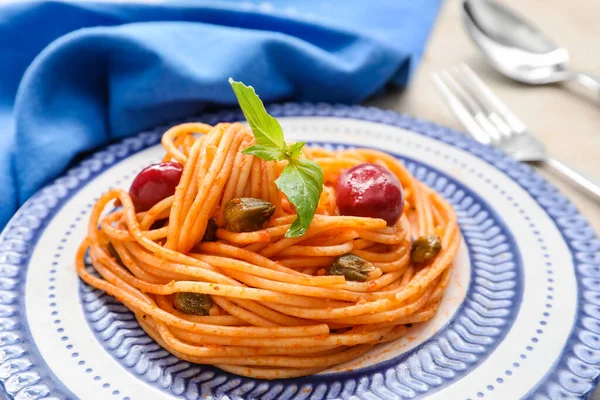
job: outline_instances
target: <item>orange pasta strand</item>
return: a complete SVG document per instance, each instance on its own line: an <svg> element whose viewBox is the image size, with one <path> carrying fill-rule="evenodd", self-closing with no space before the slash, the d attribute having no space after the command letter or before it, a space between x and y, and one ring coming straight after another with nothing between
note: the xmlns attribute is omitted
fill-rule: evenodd
<svg viewBox="0 0 600 400"><path fill-rule="evenodd" d="M378 343L388 342L405 334L405 324L425 322L435 315L449 282L451 270L461 239L454 210L441 196L414 178L397 158L375 150L361 149L333 151L315 147L303 149L303 155L322 166L325 182L315 215L306 234L298 238L285 238L285 233L296 218L293 207L274 183L286 164L280 161L267 162L240 152L256 142L245 125L223 123L213 127L202 123L187 123L170 128L162 138L166 161L175 161L183 165L183 173L175 193L145 212L137 213L131 199L125 191L114 188L99 199L92 211L87 234L76 255L76 271L86 283L115 297L134 312L142 328L169 352L189 362L213 365L236 374L263 379L291 378L315 373L363 355ZM335 184L341 171L363 163L376 163L389 169L403 185L407 207L397 224L388 227L382 219L338 215ZM223 207L232 197L257 197L273 204L277 211L264 228L253 232L231 232L226 229ZM365 282L348 281L342 276L325 274L335 257L347 253L361 257L375 266ZM173 297L178 292L202 293L210 296L213 304L207 316L185 314L173 307ZM418 235L435 235L440 237L442 248L434 259L423 265L414 265L411 260L411 240ZM203 238L211 217L217 222L216 242L204 242ZM104 215L113 201L124 207ZM152 229L154 222L168 218L167 225ZM86 253L92 265L85 264ZM94 268L101 276L90 273Z"/></svg>

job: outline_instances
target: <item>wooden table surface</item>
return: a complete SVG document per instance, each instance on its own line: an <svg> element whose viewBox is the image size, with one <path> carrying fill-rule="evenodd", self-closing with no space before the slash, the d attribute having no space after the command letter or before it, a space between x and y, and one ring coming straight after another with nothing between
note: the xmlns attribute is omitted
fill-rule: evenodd
<svg viewBox="0 0 600 400"><path fill-rule="evenodd" d="M492 69L471 42L463 28L460 13L461 0L447 0L442 7L421 63L408 88L403 91L394 91L370 100L368 104L397 111L462 130L461 126L443 102L431 82L431 73L465 62L473 68L545 144L552 155L592 177L600 178L600 106L574 88L557 85L532 87L512 82ZM572 69L592 71L600 75L600 23L600 1L590 0L556 0L551 2L540 0L504 0L505 3L527 16L570 52ZM598 232L600 232L600 203L592 200L546 168L538 170L570 198ZM600 388L590 399L600 400Z"/></svg>

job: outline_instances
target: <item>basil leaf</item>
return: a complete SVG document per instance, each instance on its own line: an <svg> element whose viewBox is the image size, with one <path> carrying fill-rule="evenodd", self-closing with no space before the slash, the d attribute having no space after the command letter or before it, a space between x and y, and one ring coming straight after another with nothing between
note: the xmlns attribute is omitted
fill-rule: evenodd
<svg viewBox="0 0 600 400"><path fill-rule="evenodd" d="M288 147L285 142L282 129L278 121L267 113L262 102L252 87L247 86L230 78L229 81L235 93L243 113L251 128L257 144L245 149L242 153L253 155L267 161L282 160L288 160L288 164L276 181L278 187L296 208L297 217L285 235L287 237L296 237L304 234L311 222L316 210L322 190L323 180L323 172L319 165L309 160L301 158L304 142L298 142Z"/></svg>
<svg viewBox="0 0 600 400"><path fill-rule="evenodd" d="M289 156L292 158L299 158L302 154L302 149L305 145L305 142L297 142L288 147L289 152Z"/></svg>
<svg viewBox="0 0 600 400"><path fill-rule="evenodd" d="M281 160L286 159L286 154L278 148L274 148L257 144L249 147L243 150L242 153L244 154L257 156L259 158L266 161Z"/></svg>
<svg viewBox="0 0 600 400"><path fill-rule="evenodd" d="M255 92L253 87L244 85L243 83L234 81L231 77L229 81L237 98L244 115L251 128L257 143L262 146L280 149L287 149L282 129L278 121L267 113L262 102L259 97Z"/></svg>
<svg viewBox="0 0 600 400"><path fill-rule="evenodd" d="M323 172L319 165L312 161L302 158L290 160L288 165L284 169L278 179L275 181L279 189L286 195L288 199L296 208L297 218L286 233L284 237L295 237L302 236L308 228L311 222L316 210L322 190L323 182Z"/></svg>

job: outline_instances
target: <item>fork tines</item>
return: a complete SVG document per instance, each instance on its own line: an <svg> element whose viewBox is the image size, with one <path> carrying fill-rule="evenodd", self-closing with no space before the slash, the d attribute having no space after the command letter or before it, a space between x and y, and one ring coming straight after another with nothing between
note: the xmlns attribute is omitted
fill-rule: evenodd
<svg viewBox="0 0 600 400"><path fill-rule="evenodd" d="M502 140L521 133L526 132L526 127L473 71L466 63L452 68L451 72L443 71L438 74L433 74L433 81L437 89L460 121L475 139L485 144L499 144Z"/></svg>

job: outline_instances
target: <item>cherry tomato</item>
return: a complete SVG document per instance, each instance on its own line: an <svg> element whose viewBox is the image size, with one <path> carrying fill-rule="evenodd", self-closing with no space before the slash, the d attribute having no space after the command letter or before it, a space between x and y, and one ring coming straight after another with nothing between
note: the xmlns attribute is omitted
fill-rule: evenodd
<svg viewBox="0 0 600 400"><path fill-rule="evenodd" d="M404 198L402 186L396 176L386 168L375 164L360 164L340 174L337 181L337 190L336 201L341 215L346 215L384 219L390 225L395 224L402 214L404 206Z"/></svg>
<svg viewBox="0 0 600 400"><path fill-rule="evenodd" d="M181 177L183 170L182 165L176 162L160 162L162 163L153 164L145 168L137 175L132 184L129 192L137 212L147 211L160 201L174 194Z"/></svg>

